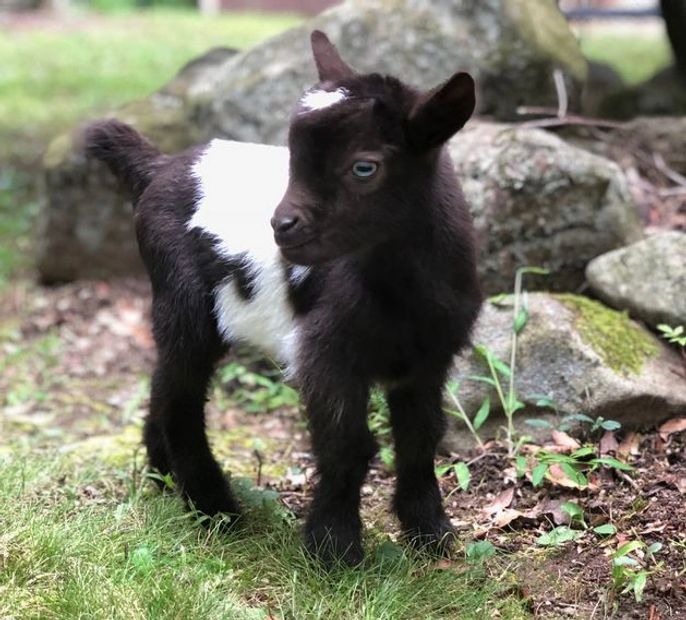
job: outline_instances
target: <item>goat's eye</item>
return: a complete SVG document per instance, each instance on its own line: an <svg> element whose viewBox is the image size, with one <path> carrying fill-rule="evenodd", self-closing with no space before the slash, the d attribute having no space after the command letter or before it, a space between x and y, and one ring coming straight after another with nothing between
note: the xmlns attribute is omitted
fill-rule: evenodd
<svg viewBox="0 0 686 620"><path fill-rule="evenodd" d="M352 172L355 177L362 179L367 179L375 175L378 170L379 166L376 162L370 161L361 160L354 162L352 168Z"/></svg>

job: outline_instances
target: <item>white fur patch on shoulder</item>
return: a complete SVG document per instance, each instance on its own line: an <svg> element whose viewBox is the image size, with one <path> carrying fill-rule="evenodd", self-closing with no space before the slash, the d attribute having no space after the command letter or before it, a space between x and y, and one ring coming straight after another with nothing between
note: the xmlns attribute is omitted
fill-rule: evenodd
<svg viewBox="0 0 686 620"><path fill-rule="evenodd" d="M253 295L249 301L242 298L232 280L228 280L218 286L215 292L215 314L222 337L228 342L245 342L257 347L277 361L285 364L293 370L297 355L297 330L293 310L288 301L288 289L283 264L277 259L261 265L252 282Z"/></svg>
<svg viewBox="0 0 686 620"><path fill-rule="evenodd" d="M215 290L215 312L220 332L226 342L246 342L258 347L279 361L291 365L295 362L295 317L288 299L288 286L286 273L280 252L274 241L270 220L276 207L284 195L288 181L288 166L289 156L287 148L220 140L213 140L193 167L193 174L199 183L199 198L196 210L187 224L188 229L200 229L216 239L214 247L218 254L234 258L239 254L252 275L251 282L252 297L248 300L242 298L233 279L224 280Z"/></svg>
<svg viewBox="0 0 686 620"><path fill-rule="evenodd" d="M289 153L287 147L281 147L222 140L213 140L193 167L193 174L199 182L199 198L196 210L187 225L188 229L199 228L217 238L217 250L226 256L244 253L257 260L269 260L276 249L270 220L285 192L288 182Z"/></svg>
<svg viewBox="0 0 686 620"><path fill-rule="evenodd" d="M305 111L313 111L325 109L343 101L350 97L350 92L343 88L338 88L334 91L314 90L309 91L304 94L300 102Z"/></svg>

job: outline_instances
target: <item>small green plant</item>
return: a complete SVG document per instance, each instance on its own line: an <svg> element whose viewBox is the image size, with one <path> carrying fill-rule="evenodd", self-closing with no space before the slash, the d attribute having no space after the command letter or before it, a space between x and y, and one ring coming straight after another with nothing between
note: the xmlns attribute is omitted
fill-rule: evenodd
<svg viewBox="0 0 686 620"><path fill-rule="evenodd" d="M661 324L656 327L662 333L662 337L672 344L676 344L683 348L686 348L686 331L683 325L680 325L676 327L672 327L666 324Z"/></svg>
<svg viewBox="0 0 686 620"><path fill-rule="evenodd" d="M481 563L488 558L496 555L496 549L492 543L486 539L482 541L477 541L467 544L465 552L467 562L474 564Z"/></svg>
<svg viewBox="0 0 686 620"><path fill-rule="evenodd" d="M541 535L536 542L539 546L553 547L560 546L568 542L578 540L590 531L602 537L609 536L616 533L616 529L614 525L610 523L603 524L589 529L585 517L583 509L577 502L568 501L561 504L561 510L568 515L570 521L568 525L560 525Z"/></svg>
<svg viewBox="0 0 686 620"><path fill-rule="evenodd" d="M435 468L435 472L438 477L443 476L447 473L452 473L454 474L459 486L463 491L467 491L471 480L471 475L467 464L463 462L453 463L440 465Z"/></svg>
<svg viewBox="0 0 686 620"><path fill-rule="evenodd" d="M619 430L622 426L620 422L599 416L594 419L587 415L582 413L574 413L562 416L557 425L547 419L539 418L528 419L524 422L533 428L544 429L557 429L564 432L568 432L573 429L578 430L582 440L599 440L603 432ZM552 400L546 397L546 400L540 399L535 402L536 406L554 409L559 415L559 410Z"/></svg>
<svg viewBox="0 0 686 620"><path fill-rule="evenodd" d="M568 542L577 540L584 535L584 531L575 530L565 525L554 527L550 532L542 533L536 540L536 544L540 546L551 547L556 547Z"/></svg>
<svg viewBox="0 0 686 620"><path fill-rule="evenodd" d="M454 404L454 408L446 407L445 412L459 419L465 424L475 440L479 448L483 449L484 445L483 441L478 433L478 431L489 416L490 410L490 398L486 397L476 414L473 421L469 417L466 412L459 399L459 392L460 384L456 381L452 381L447 384L446 389L447 394Z"/></svg>
<svg viewBox="0 0 686 620"><path fill-rule="evenodd" d="M661 550L662 544L658 542L648 546L640 540L631 540L619 546L612 556L612 570L613 586L616 591L622 594L632 591L636 601L641 602L648 578L653 571L647 569L650 561L655 569L659 569L660 565L655 559L655 555Z"/></svg>
<svg viewBox="0 0 686 620"><path fill-rule="evenodd" d="M564 475L580 487L586 487L588 483L588 474L603 466L623 471L633 471L631 466L612 457L598 457L595 446L585 445L568 454L564 454L542 450L536 453L534 459L537 463L532 470L532 482L533 486L539 486L552 465L558 465Z"/></svg>
<svg viewBox="0 0 686 620"><path fill-rule="evenodd" d="M487 347L481 344L475 347L476 353L482 357L488 367L489 374L472 376L468 379L485 383L495 389L506 419L506 445L509 457L515 457L527 437L516 437L514 426L514 414L524 408L524 404L518 397L515 386L517 353L517 338L529 321L528 299L526 293L522 291L523 276L527 274L546 275L548 270L537 267L522 267L516 271L514 292L512 296L513 318L511 333L510 362L506 363ZM479 411L484 422L490 411L490 402L483 402ZM503 295L492 300L493 303L502 304L507 302L511 296Z"/></svg>
<svg viewBox="0 0 686 620"><path fill-rule="evenodd" d="M231 362L221 369L219 375L220 382L229 388L231 399L247 411L253 413L266 412L285 407L297 407L299 400L297 391L271 376L252 371L240 362Z"/></svg>
<svg viewBox="0 0 686 620"><path fill-rule="evenodd" d="M371 391L368 409L368 426L370 430L376 437L380 445L379 452L379 457L382 463L391 470L394 466L394 452L392 444L392 430L390 422L390 411L383 393L380 389L376 388Z"/></svg>

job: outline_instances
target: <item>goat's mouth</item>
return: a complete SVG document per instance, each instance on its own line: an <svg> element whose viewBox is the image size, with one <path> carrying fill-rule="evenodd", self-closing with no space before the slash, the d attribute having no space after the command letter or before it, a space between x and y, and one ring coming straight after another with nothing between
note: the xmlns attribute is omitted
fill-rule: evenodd
<svg viewBox="0 0 686 620"><path fill-rule="evenodd" d="M307 266L319 263L323 261L321 254L322 254L318 237L312 236L306 239L286 244L278 244L281 253L285 259L292 263Z"/></svg>

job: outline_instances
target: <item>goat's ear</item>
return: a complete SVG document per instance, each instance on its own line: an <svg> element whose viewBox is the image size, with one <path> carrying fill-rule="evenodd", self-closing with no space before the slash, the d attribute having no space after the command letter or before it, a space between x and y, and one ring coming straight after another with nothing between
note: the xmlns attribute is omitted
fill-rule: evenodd
<svg viewBox="0 0 686 620"><path fill-rule="evenodd" d="M448 80L434 89L422 95L411 111L408 120L408 136L411 144L417 149L428 149L441 145L454 135L457 131L463 127L474 111L475 105L475 84L473 79L468 73L460 72L455 74Z"/></svg>
<svg viewBox="0 0 686 620"><path fill-rule="evenodd" d="M336 48L322 31L316 30L311 33L311 43L313 55L318 72L320 82L331 81L336 81L342 78L353 76L355 73L341 58Z"/></svg>

